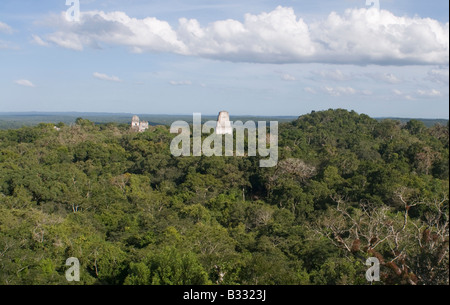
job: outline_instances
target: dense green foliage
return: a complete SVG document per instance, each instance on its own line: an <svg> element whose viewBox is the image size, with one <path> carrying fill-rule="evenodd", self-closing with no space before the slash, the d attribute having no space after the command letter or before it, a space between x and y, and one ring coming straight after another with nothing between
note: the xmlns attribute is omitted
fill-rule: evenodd
<svg viewBox="0 0 450 305"><path fill-rule="evenodd" d="M59 125L59 131L51 124L0 131L0 284L65 284L66 258L77 257L81 264L81 284L309 284L367 284L365 260L372 255L382 259L383 283L448 284L448 227L449 127L440 125L429 128L419 121L411 121L406 124L389 120L380 121L345 110L328 110L303 116L291 123L282 123L279 134L280 160L276 168L259 168L258 157L172 157L169 148L173 136L165 126L152 127L144 133L132 133L126 125L108 124L96 125L80 118L74 126Z"/></svg>

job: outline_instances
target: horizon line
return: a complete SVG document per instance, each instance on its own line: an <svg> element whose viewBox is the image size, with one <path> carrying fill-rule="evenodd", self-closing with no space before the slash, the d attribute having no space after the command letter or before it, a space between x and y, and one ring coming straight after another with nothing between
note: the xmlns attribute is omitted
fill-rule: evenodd
<svg viewBox="0 0 450 305"><path fill-rule="evenodd" d="M1 115L40 114L50 114L48 115L57 114L87 114L118 115L125 115L160 116L191 116L195 113L200 113L205 116L217 116L217 114L204 114L200 112L193 112L192 114L180 113L175 114L163 113L143 113L121 112L103 112L81 111L9 111L7 112L0 112L0 117ZM230 117L286 117L293 118L298 117L316 112L320 112L330 110L328 109L324 110L311 110L311 112L298 115L265 115L243 114L230 114ZM355 111L356 112L361 115L363 114L376 119L410 119L433 120L449 120L449 118L442 118L436 117L432 118L420 117L415 117L387 116L373 116ZM349 112L354 110L343 109L349 111Z"/></svg>

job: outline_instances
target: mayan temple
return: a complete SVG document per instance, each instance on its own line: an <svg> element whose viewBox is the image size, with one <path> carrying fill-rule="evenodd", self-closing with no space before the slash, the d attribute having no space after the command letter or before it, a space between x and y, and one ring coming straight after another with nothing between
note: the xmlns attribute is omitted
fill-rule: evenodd
<svg viewBox="0 0 450 305"><path fill-rule="evenodd" d="M131 128L134 131L139 132L143 132L149 128L149 123L147 122L141 122L139 117L136 115L132 117Z"/></svg>
<svg viewBox="0 0 450 305"><path fill-rule="evenodd" d="M220 135L229 134L233 134L233 130L231 126L229 113L225 111L221 111L218 116L216 128L216 134Z"/></svg>

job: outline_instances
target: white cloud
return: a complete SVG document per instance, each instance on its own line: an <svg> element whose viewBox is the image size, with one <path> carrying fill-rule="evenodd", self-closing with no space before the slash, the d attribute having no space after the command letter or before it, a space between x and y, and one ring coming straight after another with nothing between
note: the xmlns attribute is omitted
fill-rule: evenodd
<svg viewBox="0 0 450 305"><path fill-rule="evenodd" d="M57 32L47 36L47 40L50 42L54 43L61 47L78 51L82 51L84 49L83 44L89 44L88 43L88 39L80 35L74 33L68 32ZM84 39L84 43L83 42Z"/></svg>
<svg viewBox="0 0 450 305"><path fill-rule="evenodd" d="M13 43L9 41L0 40L0 50L19 50L19 47L17 46ZM13 33L13 28L8 25L7 24L0 21L0 33L11 34Z"/></svg>
<svg viewBox="0 0 450 305"><path fill-rule="evenodd" d="M434 89L427 90L421 89L419 89L413 92L407 93L405 93L397 89L395 89L391 91L397 96L407 100L416 100L422 98L438 98L443 96L443 93L438 90Z"/></svg>
<svg viewBox="0 0 450 305"><path fill-rule="evenodd" d="M286 73L287 74L283 74L281 77L282 80L289 81L296 81L296 78L295 77L291 75Z"/></svg>
<svg viewBox="0 0 450 305"><path fill-rule="evenodd" d="M399 17L386 10L360 9L347 9L343 15L332 12L327 18L307 24L303 19L297 16L292 8L278 7L274 10L256 15L246 14L243 21L228 19L213 22L205 26L200 25L199 20L180 18L178 27L174 28L167 22L151 17L142 19L132 18L122 12L109 12L93 11L81 13L81 22L71 23L66 21L63 13L51 24L58 30L46 36L46 40L62 47L81 51L86 47L101 48L102 45L117 45L129 47L132 52L166 52L240 62L279 63L295 63L316 62L325 63L399 65L412 64L449 64L449 23L443 24L430 18L408 17Z"/></svg>
<svg viewBox="0 0 450 305"><path fill-rule="evenodd" d="M392 73L370 73L365 75L375 80L380 81L391 84L397 84L401 82L402 82L397 76Z"/></svg>
<svg viewBox="0 0 450 305"><path fill-rule="evenodd" d="M177 34L166 21L162 21L152 17L141 19L131 18L123 12L113 12L107 13L100 11L92 11L88 12L82 12L80 22L70 22L66 20L65 13L52 17L50 23L59 30L46 36L47 40L61 47L81 51L86 47L101 48L101 44L112 45L120 45L129 47L131 51L136 53L149 52L170 52L184 54L183 43L177 40Z"/></svg>
<svg viewBox="0 0 450 305"><path fill-rule="evenodd" d="M32 35L32 43L42 46L47 46L45 47L49 46L49 43L48 43L43 40L39 36L35 35Z"/></svg>
<svg viewBox="0 0 450 305"><path fill-rule="evenodd" d="M22 79L20 80L13 81L18 85L28 87L36 87L31 81L24 79Z"/></svg>
<svg viewBox="0 0 450 305"><path fill-rule="evenodd" d="M358 95L370 96L374 94L373 91L365 89L366 90L358 90L348 86L346 87L341 86L335 87L328 86L324 86L318 89L317 89L310 87L305 87L303 90L308 93L313 94L317 94L318 90L328 95L335 97Z"/></svg>
<svg viewBox="0 0 450 305"><path fill-rule="evenodd" d="M337 69L336 70L320 71L312 71L311 73L320 77L325 80L340 81L347 81L353 78L352 77L352 76L344 74L341 70Z"/></svg>
<svg viewBox="0 0 450 305"><path fill-rule="evenodd" d="M98 79L108 81L119 82L123 82L116 76L108 76L108 75L96 72L92 74L94 75L93 76Z"/></svg>
<svg viewBox="0 0 450 305"><path fill-rule="evenodd" d="M430 89L432 90L417 90L417 94L420 96L425 97L438 97L442 96L442 93L439 91L435 89Z"/></svg>
<svg viewBox="0 0 450 305"><path fill-rule="evenodd" d="M403 94L403 92L398 89L396 89L392 90L393 93L398 96L402 96Z"/></svg>
<svg viewBox="0 0 450 305"><path fill-rule="evenodd" d="M5 23L4 23L0 21L0 32L2 32L7 34L11 34L13 31L11 27Z"/></svg>
<svg viewBox="0 0 450 305"><path fill-rule="evenodd" d="M347 95L353 95L357 93L357 92L354 88L350 87L337 87L335 88L327 86L322 88L323 91L331 96L340 97L338 96Z"/></svg>
<svg viewBox="0 0 450 305"><path fill-rule="evenodd" d="M399 17L386 10L347 9L342 17L333 11L325 21L318 22L311 25L311 33L325 48L318 57L324 56L331 58L330 62L343 62L389 64L405 64L448 63L449 41L448 37L449 29L449 23L442 24L435 20L429 18L409 17Z"/></svg>
<svg viewBox="0 0 450 305"><path fill-rule="evenodd" d="M410 100L415 100L411 94L407 94L398 89L393 89L392 92L397 96L403 99Z"/></svg>
<svg viewBox="0 0 450 305"><path fill-rule="evenodd" d="M171 85L178 86L183 86L192 85L192 82L188 80L180 81L173 81L173 80L169 82Z"/></svg>

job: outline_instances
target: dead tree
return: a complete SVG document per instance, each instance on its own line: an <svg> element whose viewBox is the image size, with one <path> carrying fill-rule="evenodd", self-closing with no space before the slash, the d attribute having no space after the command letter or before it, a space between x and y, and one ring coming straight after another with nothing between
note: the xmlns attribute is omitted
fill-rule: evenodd
<svg viewBox="0 0 450 305"><path fill-rule="evenodd" d="M370 256L378 258L383 269L382 276L385 283L408 284L449 284L449 219L448 196L444 194L440 200L428 201L412 200L405 197L405 190L399 190L396 195L402 208L396 209L387 205L379 206L368 203L353 206L340 197L333 197L336 205L329 209L326 214L317 221L310 227L314 233L325 237L336 246L344 250L349 254L363 259ZM426 211L422 217L410 218L410 210L420 206Z"/></svg>

